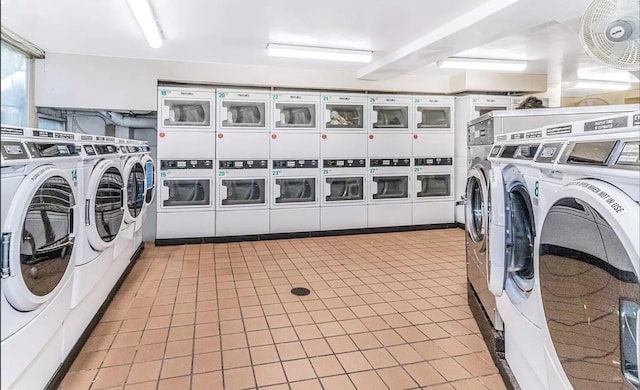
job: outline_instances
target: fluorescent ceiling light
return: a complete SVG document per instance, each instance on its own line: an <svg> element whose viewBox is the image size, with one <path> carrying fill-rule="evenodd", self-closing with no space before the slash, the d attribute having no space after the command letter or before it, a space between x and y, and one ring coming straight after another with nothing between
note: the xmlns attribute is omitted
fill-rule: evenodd
<svg viewBox="0 0 640 390"><path fill-rule="evenodd" d="M153 48L158 48L162 46L162 37L156 20L148 0L127 0L128 3L137 21L149 44Z"/></svg>
<svg viewBox="0 0 640 390"><path fill-rule="evenodd" d="M340 49L298 46L274 44L271 43L267 45L267 54L271 56L314 59L325 60L339 61L358 62L367 63L371 61L372 55L372 51L365 51Z"/></svg>
<svg viewBox="0 0 640 390"><path fill-rule="evenodd" d="M583 79L579 80L576 80L570 83L567 89L594 89L615 91L619 91L628 90L631 86L631 84L627 82L603 81L604 80L592 80Z"/></svg>
<svg viewBox="0 0 640 390"><path fill-rule="evenodd" d="M454 57L441 60L436 62L437 66L441 68L460 69L494 70L495 71L524 71L527 66L527 62L518 60L506 60L486 59L464 58L452 58Z"/></svg>

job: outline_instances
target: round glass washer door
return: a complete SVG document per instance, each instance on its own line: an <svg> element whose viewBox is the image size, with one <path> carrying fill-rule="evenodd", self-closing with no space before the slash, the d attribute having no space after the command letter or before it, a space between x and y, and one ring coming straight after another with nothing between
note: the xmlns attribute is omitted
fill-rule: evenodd
<svg viewBox="0 0 640 390"><path fill-rule="evenodd" d="M506 272L505 290L512 300L519 303L528 298L534 288L535 276L534 254L535 224L532 205L528 191L522 182L508 187L506 203L508 201L506 216L505 236L506 248L505 260Z"/></svg>
<svg viewBox="0 0 640 390"><path fill-rule="evenodd" d="M486 234L488 230L488 189L485 176L478 168L473 168L468 175L466 190L465 219L465 224L467 232L472 241L477 244L474 249L479 252L486 251Z"/></svg>
<svg viewBox="0 0 640 390"><path fill-rule="evenodd" d="M141 158L141 163L144 168L145 179L144 182L144 200L145 206L150 205L153 201L155 196L156 178L155 165L153 159L148 155L143 155Z"/></svg>
<svg viewBox="0 0 640 390"><path fill-rule="evenodd" d="M79 218L74 181L69 173L58 169L51 165L46 165L38 168L26 176L17 190L7 215L2 239L10 245L8 249L10 276L3 279L3 292L11 306L21 311L33 311L52 298L70 277L74 264L73 258L74 240Z"/></svg>
<svg viewBox="0 0 640 390"><path fill-rule="evenodd" d="M124 216L125 223L132 223L139 217L145 204L145 174L143 166L138 158L132 157L125 163L124 174L127 179L126 188L126 204Z"/></svg>
<svg viewBox="0 0 640 390"><path fill-rule="evenodd" d="M86 194L87 214L85 218L86 231L88 240L92 248L99 251L112 246L120 230L124 219L124 181L120 170L114 161L108 160L102 160L93 169Z"/></svg>

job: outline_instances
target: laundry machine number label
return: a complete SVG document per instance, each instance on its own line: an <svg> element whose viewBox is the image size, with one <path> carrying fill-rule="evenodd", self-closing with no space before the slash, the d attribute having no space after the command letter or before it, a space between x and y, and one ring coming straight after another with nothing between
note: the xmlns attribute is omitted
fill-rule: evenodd
<svg viewBox="0 0 640 390"><path fill-rule="evenodd" d="M75 182L77 182L77 171L78 170L74 169L71 171L72 179Z"/></svg>
<svg viewBox="0 0 640 390"><path fill-rule="evenodd" d="M163 178L167 177L167 172L164 171L160 173L161 177Z"/></svg>
<svg viewBox="0 0 640 390"><path fill-rule="evenodd" d="M218 175L219 177L223 177L226 176L226 171L218 171Z"/></svg>
<svg viewBox="0 0 640 390"><path fill-rule="evenodd" d="M328 174L329 172L329 170L327 169L323 169L322 172L324 174Z"/></svg>
<svg viewBox="0 0 640 390"><path fill-rule="evenodd" d="M272 100L277 100L279 99L279 95L275 94L273 95L272 96Z"/></svg>
<svg viewBox="0 0 640 390"><path fill-rule="evenodd" d="M539 181L536 181L535 183L534 190L534 194L537 198L539 195Z"/></svg>
<svg viewBox="0 0 640 390"><path fill-rule="evenodd" d="M376 172L378 170L375 168L370 168L370 173L372 174Z"/></svg>
<svg viewBox="0 0 640 390"><path fill-rule="evenodd" d="M279 175L281 171L277 170L273 170L272 172L272 176L277 176Z"/></svg>
<svg viewBox="0 0 640 390"><path fill-rule="evenodd" d="M218 94L218 98L225 98L226 94L227 93L222 92Z"/></svg>

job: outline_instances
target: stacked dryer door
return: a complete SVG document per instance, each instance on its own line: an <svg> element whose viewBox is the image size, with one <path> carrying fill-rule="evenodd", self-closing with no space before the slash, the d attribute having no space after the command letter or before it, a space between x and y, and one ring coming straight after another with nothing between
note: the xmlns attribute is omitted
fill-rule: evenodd
<svg viewBox="0 0 640 390"><path fill-rule="evenodd" d="M157 180L159 198L156 205L157 210L156 239L161 240L210 237L215 235L214 181L215 169L214 165L216 141L215 124L215 89L164 87L160 86L158 90L158 134L157 153L160 163ZM144 201L149 204L154 193L148 191L148 185ZM145 168L152 168L147 162Z"/></svg>
<svg viewBox="0 0 640 390"><path fill-rule="evenodd" d="M382 95L370 95L368 107L370 121L368 129L368 158L390 158L409 157L411 154L411 135L414 122L414 118L412 114L412 98L408 96Z"/></svg>
<svg viewBox="0 0 640 390"><path fill-rule="evenodd" d="M269 232L269 176L270 172L267 159L260 160L218 160L218 168L217 181L218 194L216 206L217 215L220 222L217 227L217 236L236 236L262 234Z"/></svg>
<svg viewBox="0 0 640 390"><path fill-rule="evenodd" d="M316 231L320 229L320 219L319 182L320 168L318 163L320 156L320 137L318 116L320 112L320 95L280 91L273 94L271 103L273 115L272 120L270 153L272 173L271 180L270 233L309 231Z"/></svg>
<svg viewBox="0 0 640 390"><path fill-rule="evenodd" d="M366 166L367 154L367 122L366 118L368 103L367 97L363 94L350 94L328 93L322 95L321 156L323 163L323 201L321 209L321 230L360 228L367 228L367 204L356 198L337 200L336 194L330 191L339 189L340 184L332 180L334 176L339 177L344 174L356 179L345 184L358 187L362 169ZM366 194L367 180L365 177L361 194ZM339 164L345 163L344 170Z"/></svg>
<svg viewBox="0 0 640 390"><path fill-rule="evenodd" d="M217 215L216 236L226 236L269 233L269 213L267 192L269 191L269 170L268 161L270 154L270 120L271 94L265 90L222 90L218 90L217 106L218 114L216 147L218 151L216 167L218 171L218 192L222 198L217 199L216 206ZM285 116L284 122L290 123L294 120ZM281 148L286 150L287 136ZM232 177L223 176L228 174Z"/></svg>
<svg viewBox="0 0 640 390"><path fill-rule="evenodd" d="M317 159L301 160L289 160L273 159L272 164L272 190L270 210L270 233L277 233L311 231L317 231L320 227L320 210L319 193L320 171Z"/></svg>
<svg viewBox="0 0 640 390"><path fill-rule="evenodd" d="M412 224L416 225L453 223L454 217L453 190L453 163L452 158L444 158L433 157L429 158L415 158L414 163L412 181Z"/></svg>
<svg viewBox="0 0 640 390"><path fill-rule="evenodd" d="M369 196L367 209L368 227L402 226L411 224L412 208L410 191L411 173L411 160L407 158L389 158L385 159L369 159L368 192Z"/></svg>
<svg viewBox="0 0 640 390"><path fill-rule="evenodd" d="M321 230L333 230L361 228L367 226L367 215L366 211L368 175L366 165L366 159L324 159L321 174Z"/></svg>
<svg viewBox="0 0 640 390"><path fill-rule="evenodd" d="M75 239L80 231L79 194L76 187L75 170L77 166L78 152L73 142L50 139L18 139L4 136L9 129L3 126L1 147L2 159L2 276L0 283L0 302L2 315L1 338L1 348L5 357L2 361L1 388L44 388L63 361L63 323L70 310L74 268L74 262L78 255ZM31 129L10 129L16 131L26 132Z"/></svg>
<svg viewBox="0 0 640 390"><path fill-rule="evenodd" d="M489 222L490 198L489 175L491 165L487 159L491 150L494 139L491 123L481 121L480 126L470 125L468 133L468 150L469 166L466 185L465 219L467 271L468 280L478 298L492 325L500 330L502 326L497 315L495 296L488 290L489 266Z"/></svg>

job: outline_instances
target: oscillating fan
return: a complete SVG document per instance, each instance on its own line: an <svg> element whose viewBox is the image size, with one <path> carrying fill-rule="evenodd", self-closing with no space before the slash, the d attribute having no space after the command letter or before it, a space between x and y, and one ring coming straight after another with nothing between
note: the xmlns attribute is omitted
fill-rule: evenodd
<svg viewBox="0 0 640 390"><path fill-rule="evenodd" d="M640 80L640 0L594 0L588 6L580 22L580 38L587 53L593 58L610 67L631 72Z"/></svg>

